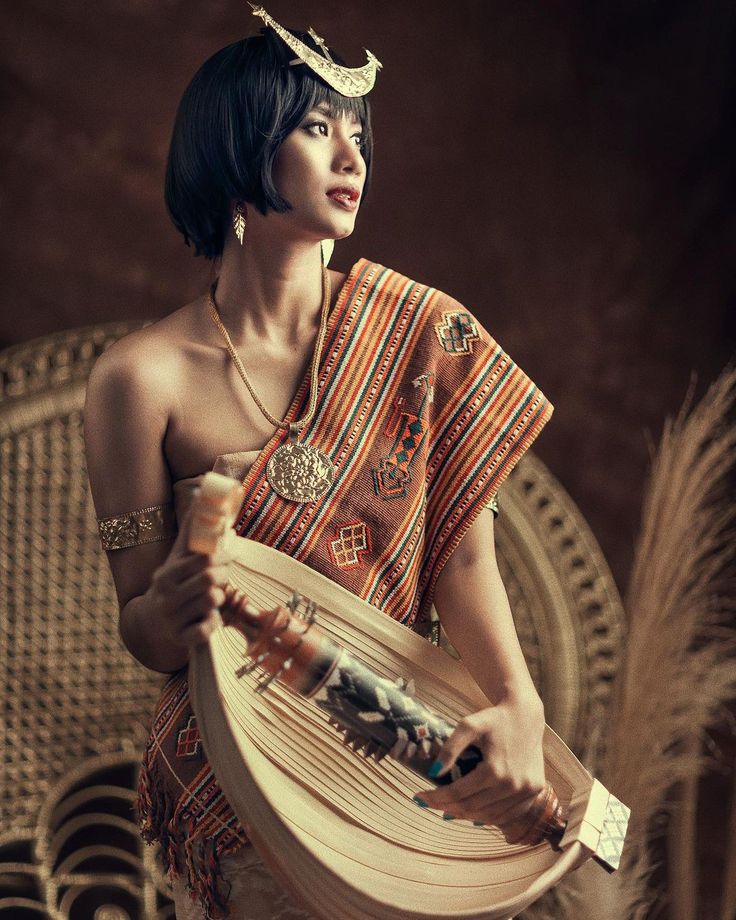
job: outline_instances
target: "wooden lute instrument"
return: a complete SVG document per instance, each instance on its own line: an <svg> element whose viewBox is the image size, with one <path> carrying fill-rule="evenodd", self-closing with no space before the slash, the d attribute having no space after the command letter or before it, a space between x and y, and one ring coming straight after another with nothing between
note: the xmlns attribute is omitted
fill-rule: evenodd
<svg viewBox="0 0 736 920"><path fill-rule="evenodd" d="M208 757L225 793L263 859L296 900L317 917L351 920L427 920L440 917L509 918L591 856L611 871L618 866L629 810L596 781L548 726L545 730L544 751L548 783L525 820L504 829L475 827L466 821L443 822L439 814L418 810L411 797L427 785L427 769L439 747L462 716L489 704L461 663L320 574L274 549L236 536L230 528L237 503L233 481L207 473L194 510L190 547L209 553L224 539L235 558L224 616L227 623L190 657L191 698ZM477 765L480 752L469 747L453 778Z"/></svg>

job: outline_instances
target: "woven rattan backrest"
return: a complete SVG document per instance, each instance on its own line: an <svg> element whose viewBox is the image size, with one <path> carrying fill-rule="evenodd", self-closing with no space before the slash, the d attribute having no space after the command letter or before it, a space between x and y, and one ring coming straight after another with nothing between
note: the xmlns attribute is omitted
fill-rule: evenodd
<svg viewBox="0 0 736 920"><path fill-rule="evenodd" d="M103 764L134 764L147 732L161 678L138 665L123 648L117 633L117 609L108 564L99 546L84 460L82 413L86 380L94 360L108 344L135 327L129 323L69 331L0 352L0 678L6 699L0 729L4 765L0 777L0 848L31 840L36 854L48 853L52 824L60 840L62 821L74 812L58 804L83 793L86 772L96 777ZM578 754L595 733L617 667L623 619L620 601L604 558L577 508L539 460L527 454L502 489L496 531L499 563L532 675L544 699L547 721ZM29 875L47 879L45 901L61 904L63 885L57 880L61 857L40 868L29 867ZM148 879L139 892L139 903L154 903L160 881ZM117 791L126 800L133 796L123 789ZM127 832L135 830L127 817Z"/></svg>
<svg viewBox="0 0 736 920"><path fill-rule="evenodd" d="M82 410L87 376L98 353L132 327L118 324L70 332L10 349L0 355L3 396L0 406L0 673L5 695L5 709L0 731L4 762L0 788L1 842L14 833L32 827L50 786L87 756L140 745L161 678L138 665L123 648L117 631L117 607L107 561L100 549L84 460Z"/></svg>

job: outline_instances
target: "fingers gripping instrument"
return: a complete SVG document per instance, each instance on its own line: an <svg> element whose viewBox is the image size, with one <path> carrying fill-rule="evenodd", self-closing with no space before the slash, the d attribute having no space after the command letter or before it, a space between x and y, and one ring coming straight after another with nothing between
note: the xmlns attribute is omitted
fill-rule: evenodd
<svg viewBox="0 0 736 920"><path fill-rule="evenodd" d="M247 652L252 662L241 669L241 675L260 667L266 675L258 687L262 693L275 678L296 693L309 698L330 717L331 724L345 735L346 742L356 750L379 761L388 754L431 782L444 785L470 772L483 758L476 746L467 747L448 774L437 779L431 777L429 770L443 744L456 727L432 711L414 696L413 684L400 678L396 681L385 678L361 662L314 626L314 607L295 593L286 605L269 611L255 610L242 593L230 590L223 613L226 623L239 629L247 640ZM549 782L536 798L523 819L500 828L508 843L534 845L546 840L555 845L561 838L566 826L559 802Z"/></svg>

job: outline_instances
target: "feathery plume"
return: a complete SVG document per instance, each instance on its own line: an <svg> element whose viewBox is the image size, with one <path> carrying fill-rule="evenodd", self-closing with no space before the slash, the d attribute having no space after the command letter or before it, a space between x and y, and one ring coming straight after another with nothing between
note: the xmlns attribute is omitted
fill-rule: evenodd
<svg viewBox="0 0 736 920"><path fill-rule="evenodd" d="M726 368L693 409L694 379L678 417L666 420L645 492L640 533L625 601L628 629L622 665L605 723L606 757L596 770L603 783L632 810L621 867L613 876L606 876L595 866L586 865L565 879L544 901L523 914L525 920L653 920L667 908L668 893L651 888L653 870L652 842L666 831L668 817L678 805L676 790L687 793L680 825L692 833L697 781L707 761L704 742L706 731L723 717L725 704L736 696L736 635L731 624L736 604L734 585L736 534L736 505L731 494L736 463L736 425L732 416L736 400L736 367ZM688 889L688 920L697 915L695 848L691 841L669 847L669 877L678 877ZM729 892L736 890L736 865L730 866ZM736 843L730 848L736 862ZM680 912L672 920L686 920Z"/></svg>

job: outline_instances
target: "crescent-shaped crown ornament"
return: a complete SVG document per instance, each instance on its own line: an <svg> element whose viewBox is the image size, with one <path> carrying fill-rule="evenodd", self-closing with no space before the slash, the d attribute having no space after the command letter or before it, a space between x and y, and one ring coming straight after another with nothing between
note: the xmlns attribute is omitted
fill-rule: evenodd
<svg viewBox="0 0 736 920"><path fill-rule="evenodd" d="M377 70L382 69L382 63L366 48L368 62L360 68L349 68L339 65L332 60L324 40L310 27L309 32L322 53L314 50L303 43L273 19L262 6L249 3L255 16L260 17L266 25L272 28L297 56L296 60L290 61L291 65L304 64L310 68L335 90L346 97L358 97L367 94L374 86Z"/></svg>

